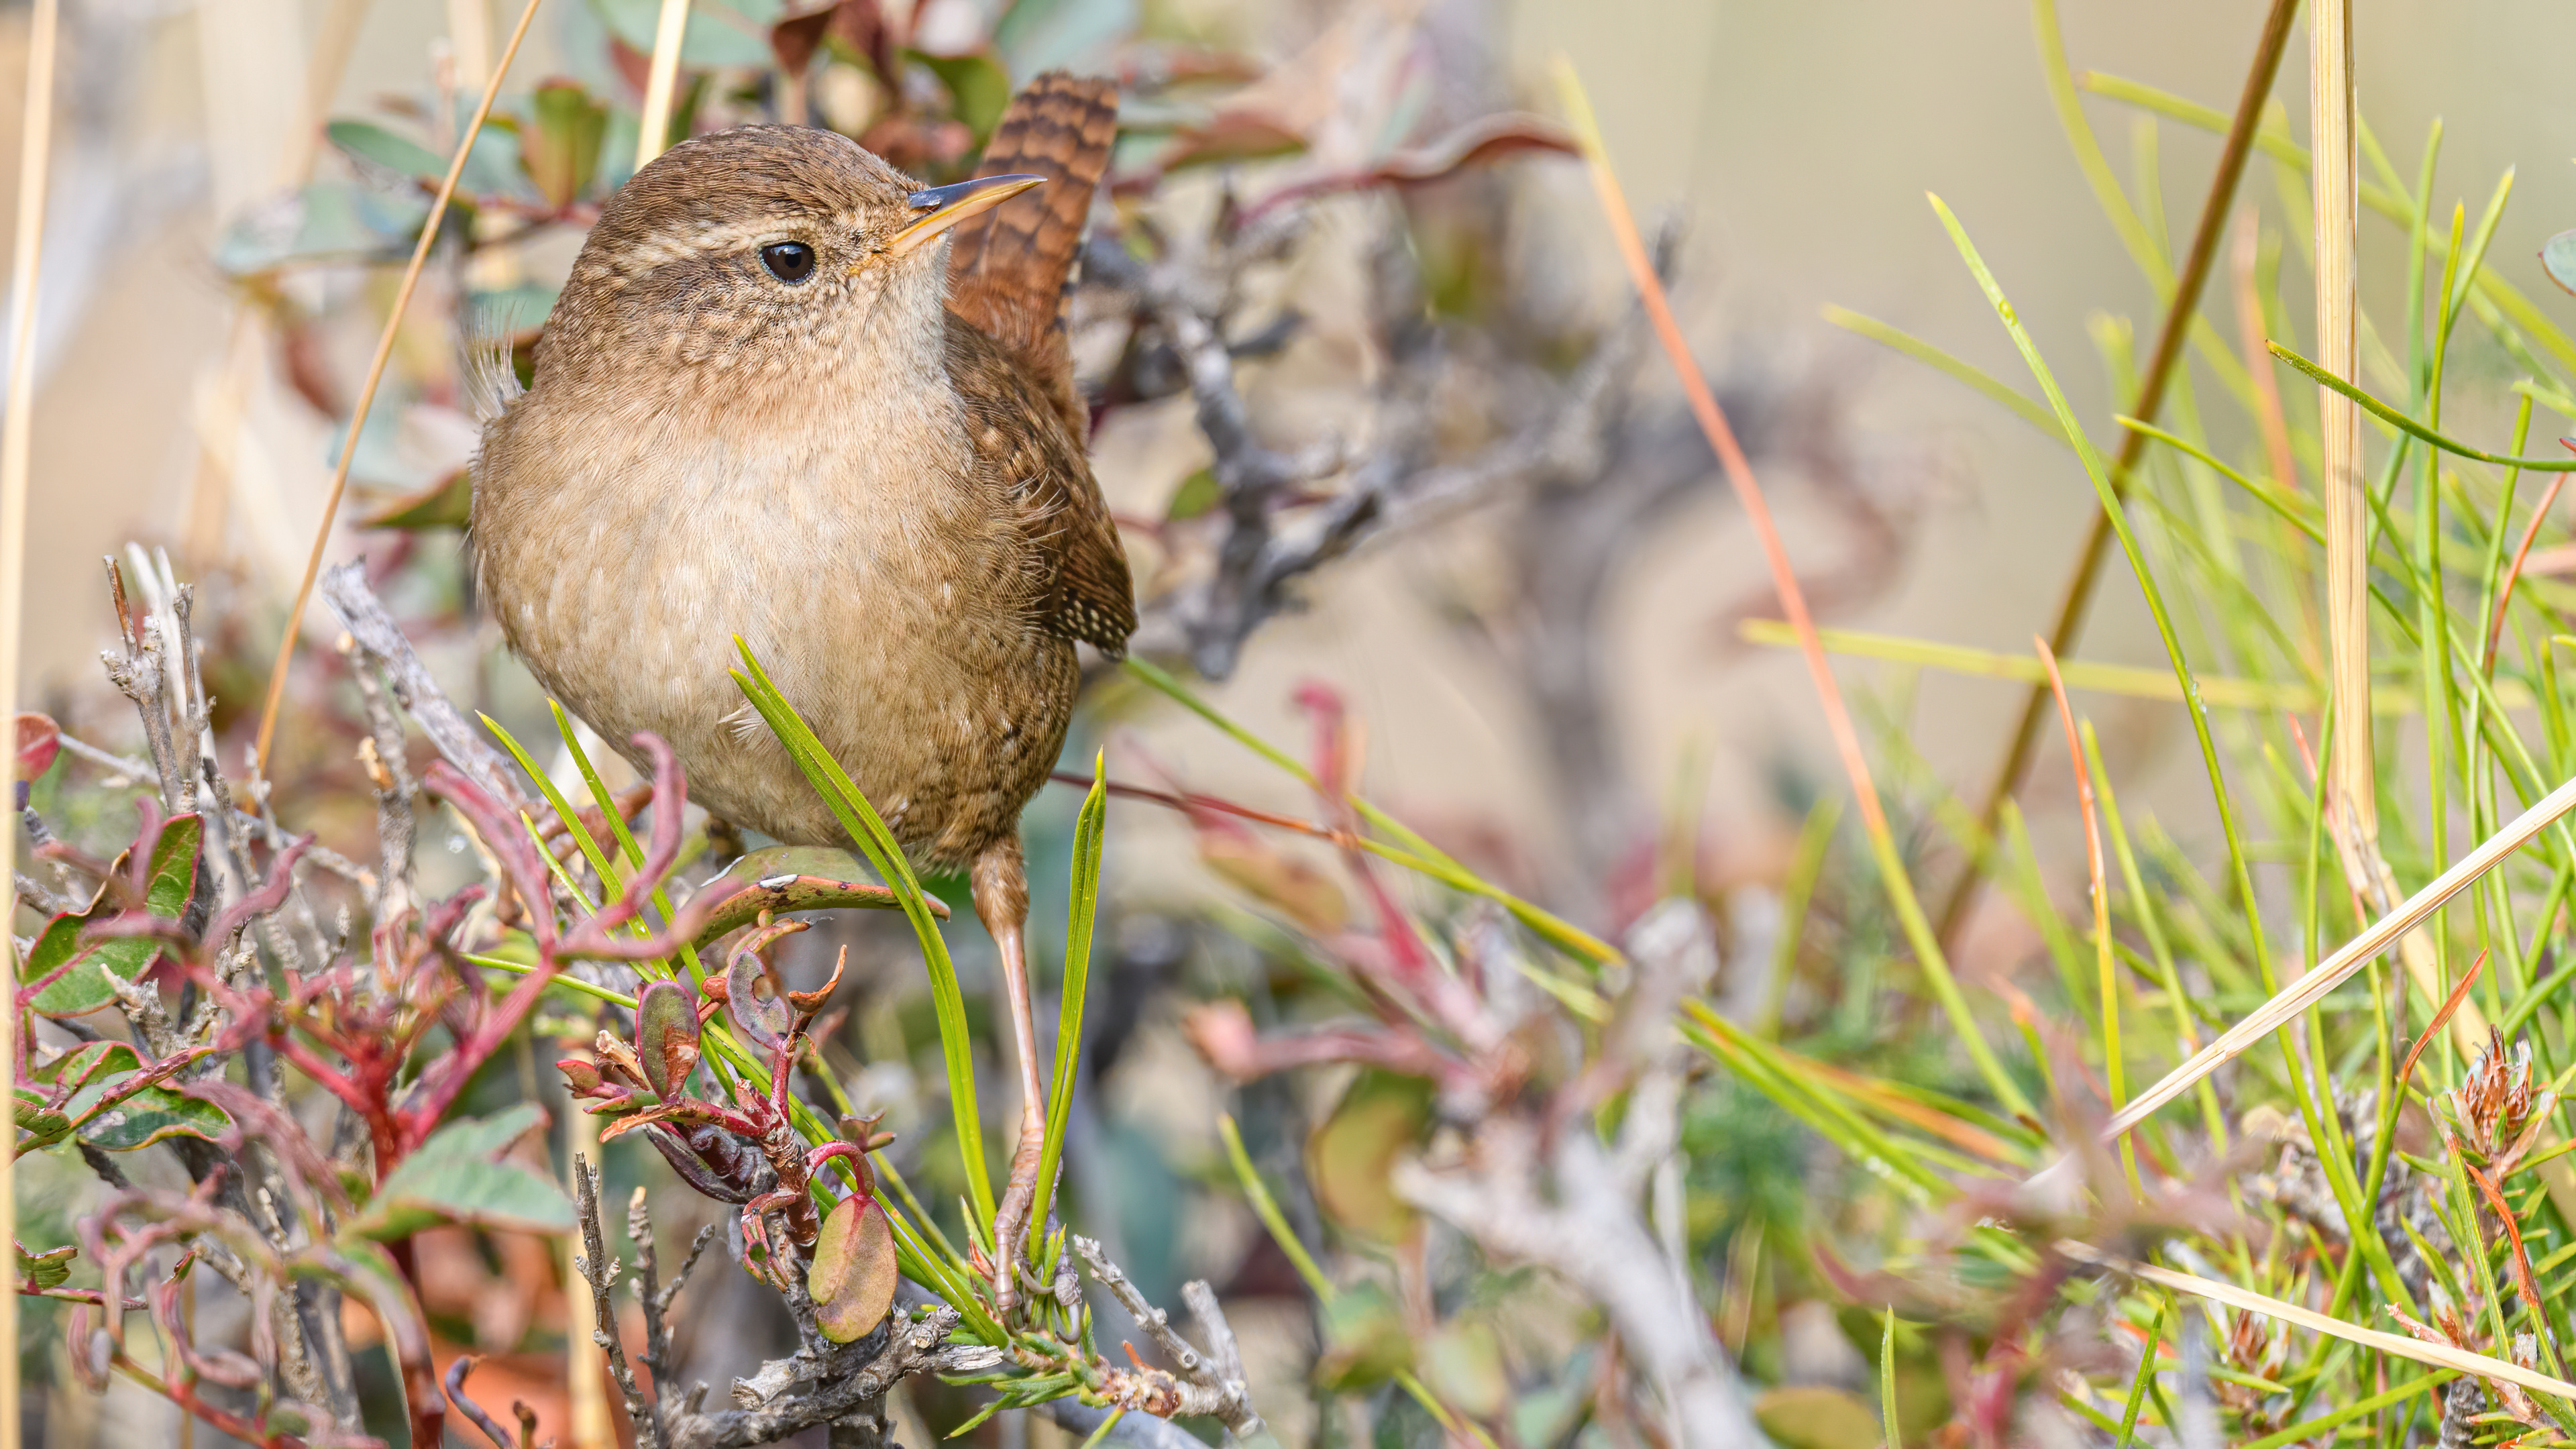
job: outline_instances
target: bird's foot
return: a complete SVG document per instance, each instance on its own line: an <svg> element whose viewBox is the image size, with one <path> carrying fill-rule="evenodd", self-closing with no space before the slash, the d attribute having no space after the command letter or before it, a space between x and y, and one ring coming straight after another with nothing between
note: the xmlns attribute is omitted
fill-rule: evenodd
<svg viewBox="0 0 2576 1449"><path fill-rule="evenodd" d="M996 1308L1007 1314L1019 1301L1018 1279L1026 1232L1036 1199L1045 1132L1044 1118L1031 1113L1025 1119L1007 1185L997 1208L995 1222L995 1258L991 1265Z"/></svg>

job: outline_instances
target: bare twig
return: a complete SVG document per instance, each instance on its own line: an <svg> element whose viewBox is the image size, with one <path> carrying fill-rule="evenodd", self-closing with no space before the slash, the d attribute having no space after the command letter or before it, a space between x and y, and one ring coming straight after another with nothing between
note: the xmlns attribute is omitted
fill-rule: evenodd
<svg viewBox="0 0 2576 1449"><path fill-rule="evenodd" d="M357 644L382 670L397 702L411 715L443 758L496 799L516 803L524 798L498 753L482 739L425 668L410 643L366 583L363 562L354 562L325 571L318 593Z"/></svg>
<svg viewBox="0 0 2576 1449"><path fill-rule="evenodd" d="M1144 1386L1148 1394L1132 1405L1159 1416L1204 1415L1218 1418L1235 1435L1251 1435L1262 1423L1250 1404L1234 1339L1211 1290L1201 1281L1183 1291L1204 1329L1211 1324L1211 1354L1202 1354L1171 1328L1167 1313L1149 1302L1095 1240L1074 1235L1069 1244L1172 1363L1184 1382L1170 1382L1169 1376L1154 1375Z"/></svg>
<svg viewBox="0 0 2576 1449"><path fill-rule="evenodd" d="M96 746L65 732L56 736L64 751L158 791L162 788L160 774L149 763ZM238 828L249 830L271 849L282 849L296 839L273 822L232 805L227 794L216 803ZM342 855L318 844L308 845L302 858L356 883L371 890L376 874ZM201 757L199 771L203 790L210 795L217 791L219 781L211 776L212 761Z"/></svg>
<svg viewBox="0 0 2576 1449"><path fill-rule="evenodd" d="M588 1283L597 1323L591 1338L605 1352L611 1372L619 1386L640 1449L661 1449L663 1434L659 1417L640 1389L626 1355L616 1321L612 1292L620 1264L606 1253L599 1195L600 1173L585 1157L575 1156L576 1205L586 1252L575 1257L575 1267Z"/></svg>
<svg viewBox="0 0 2576 1449"><path fill-rule="evenodd" d="M370 730L360 743L360 758L376 794L381 870L373 900L374 914L380 922L396 918L409 908L416 825L413 804L418 789L409 769L401 727L372 668L352 658L352 669ZM354 636L343 636L344 653L356 654Z"/></svg>
<svg viewBox="0 0 2576 1449"><path fill-rule="evenodd" d="M1683 1435L1683 1449L1763 1443L1728 1360L1684 1275L1671 1264L1593 1132L1562 1130L1544 1155L1536 1125L1515 1116L1495 1116L1478 1129L1468 1164L1436 1172L1413 1160L1398 1164L1390 1180L1398 1195L1467 1235L1491 1255L1547 1266L1602 1307L1624 1350L1653 1383Z"/></svg>
<svg viewBox="0 0 2576 1449"><path fill-rule="evenodd" d="M2196 225L2192 245L2168 303L2155 347L2127 415L2153 422L2183 350L2239 184L2284 52L2298 0L2272 0L2222 152ZM2107 513L2094 518L2049 632L2050 649L2061 656L2074 653L2112 537ZM2027 692L2011 741L1979 808L1984 837L1991 840L2004 802L2019 787L2047 707L2047 689L2035 682ZM1983 875L1974 861L1953 886L1941 912L1937 934L1944 943L1954 940ZM2113 469L2114 486L2122 486L2143 456L2147 435L2128 429Z"/></svg>

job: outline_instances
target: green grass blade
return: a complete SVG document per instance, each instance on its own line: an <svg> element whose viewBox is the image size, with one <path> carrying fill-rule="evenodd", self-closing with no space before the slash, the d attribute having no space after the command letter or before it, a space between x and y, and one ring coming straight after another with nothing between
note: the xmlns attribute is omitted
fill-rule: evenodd
<svg viewBox="0 0 2576 1449"><path fill-rule="evenodd" d="M2102 457L2087 443L2078 443L2077 454L2118 537L2154 619L2194 727L2228 849L2237 892L2258 966L2268 985L2272 976L2252 875L2205 707L2200 701L2170 613ZM2072 408L2004 293L1956 218L1937 195L1930 200L1958 250L2013 339L2053 409L2074 437L2078 433Z"/></svg>
<svg viewBox="0 0 2576 1449"><path fill-rule="evenodd" d="M2015 416L2054 441L2063 444L2067 438L2061 423L2044 407L1982 369L1892 325L1842 307L1828 305L1823 311L1824 320L1928 365L2012 412Z"/></svg>
<svg viewBox="0 0 2576 1449"><path fill-rule="evenodd" d="M596 873L605 892L614 892L618 874L610 859L544 770L537 766L530 755L507 729L488 715L481 715L482 723L501 743L533 781ZM540 852L551 856L540 842Z"/></svg>
<svg viewBox="0 0 2576 1449"><path fill-rule="evenodd" d="M2517 457L2486 452L2446 436L2432 428L2414 420L2360 388L2335 375L2275 341L2268 350L2318 383L2350 398L2384 422L2442 451L2490 464L2546 472L2576 472L2576 456L2564 459Z"/></svg>
<svg viewBox="0 0 2576 1449"><path fill-rule="evenodd" d="M2382 1392L2343 1406L2324 1415L2289 1426L2272 1434L2249 1441L2241 1449L2285 1449L2289 1446L2320 1438L2345 1424L2407 1400L2455 1377L2454 1372L2442 1370L2408 1381Z"/></svg>
<svg viewBox="0 0 2576 1449"><path fill-rule="evenodd" d="M1885 1449L1902 1449L1895 1384L1895 1365L1896 1319L1891 1305L1884 1310L1879 1369L1883 1440Z"/></svg>
<svg viewBox="0 0 2576 1449"><path fill-rule="evenodd" d="M1371 803L1354 796L1348 801L1369 823L1399 838L1403 848L1363 836L1354 842L1360 848L1400 866L1434 878L1456 890L1493 900L1543 939L1574 956L1597 966L1620 961L1617 949L1548 911L1490 884L1428 844L1420 836ZM1124 662L1124 669L1319 793L1321 784L1304 765L1207 704L1169 673L1147 661L1132 656Z"/></svg>
<svg viewBox="0 0 2576 1449"><path fill-rule="evenodd" d="M2127 1449L2133 1439L2137 1422L2150 1385L2154 1378L2158 1350L2167 1309L2166 1303L2160 1299L2143 1348L2138 1371L2133 1380L2116 1437L2115 1449Z"/></svg>
<svg viewBox="0 0 2576 1449"><path fill-rule="evenodd" d="M949 1086L951 1109L972 1205L988 1234L996 1207L983 1147L968 1021L955 969L918 881L900 847L878 813L771 681L745 642L736 640L745 667L734 675L738 685L890 889L894 890L915 930L930 977Z"/></svg>
<svg viewBox="0 0 2576 1449"><path fill-rule="evenodd" d="M2321 546L2324 541L2323 528L2303 499L2270 481L2258 480L2226 464L2204 448L2172 432L2136 418L2123 415L2115 418L2115 424L2167 444L2224 476Z"/></svg>
<svg viewBox="0 0 2576 1449"><path fill-rule="evenodd" d="M1230 1113L1220 1113L1219 1126L1231 1166L1252 1208L1320 1303L1330 1304L1337 1290L1287 1222L1284 1215L1255 1168L1243 1144L1236 1123Z"/></svg>
<svg viewBox="0 0 2576 1449"><path fill-rule="evenodd" d="M548 704L565 749L576 763L595 802L605 818L630 869L641 868L645 858L642 848L617 808L614 797L579 742L571 720L558 701L549 698ZM705 971L693 944L683 943L680 952L692 981L703 985ZM670 921L675 914L665 888L657 883L650 899L664 922Z"/></svg>
<svg viewBox="0 0 2576 1449"><path fill-rule="evenodd" d="M1072 866L1071 894L1054 1068L1038 1177L1038 1196L1029 1227L1033 1252L1042 1240L1064 1145L1076 1072L1080 1058L1087 978L1099 892L1107 791L1104 758L1095 755L1095 779L1078 816Z"/></svg>

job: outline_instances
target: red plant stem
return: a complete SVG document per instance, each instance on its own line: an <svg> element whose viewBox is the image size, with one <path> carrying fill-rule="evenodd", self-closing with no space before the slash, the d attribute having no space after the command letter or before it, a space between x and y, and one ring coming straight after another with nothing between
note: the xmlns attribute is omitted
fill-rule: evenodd
<svg viewBox="0 0 2576 1449"><path fill-rule="evenodd" d="M465 815L513 877L513 887L530 906L530 924L538 945L538 963L497 1006L481 1010L471 1031L423 1080L412 1102L402 1109L398 1152L409 1153L434 1129L482 1063L500 1049L527 1016L568 959L648 959L677 955L688 943L678 929L639 939L615 935L642 913L675 864L681 844L686 787L684 773L667 744L651 734L637 734L632 741L653 760L652 831L645 859L616 901L605 905L568 935L558 935L553 922L546 876L533 844L496 802L444 761L433 762L423 780L424 788Z"/></svg>
<svg viewBox="0 0 2576 1449"><path fill-rule="evenodd" d="M192 1383L183 1378L176 1382L164 1381L139 1365L120 1349L111 1355L110 1366L142 1386L165 1397L182 1410L220 1432L261 1449L304 1449L305 1440L283 1432L265 1432L260 1425L196 1397Z"/></svg>
<svg viewBox="0 0 2576 1449"><path fill-rule="evenodd" d="M1169 792L1110 780L1102 786L1111 796L1153 803L1185 813L1203 811L1224 814L1269 825L1337 844L1350 844L1354 839L1350 833L1292 817L1237 804L1218 797L1192 792ZM1070 772L1053 772L1051 781L1088 790L1094 782L1091 778Z"/></svg>
<svg viewBox="0 0 2576 1449"><path fill-rule="evenodd" d="M2563 472L2552 473L2544 495L2531 517L2498 593L2481 663L2485 674L2492 677L2507 608L2528 555L2532 548L2541 525L2568 475Z"/></svg>
<svg viewBox="0 0 2576 1449"><path fill-rule="evenodd" d="M1788 622L1796 636L1824 712L1829 733L1855 795L1865 825L1875 837L1888 834L1888 822L1865 755L1822 646L1807 600L1760 484L1739 441L1695 359L1673 313L1642 236L1604 156L1593 155L1590 168L1603 213L1648 320L1679 381L1692 414L1719 459L1732 490L1756 536Z"/></svg>
<svg viewBox="0 0 2576 1449"><path fill-rule="evenodd" d="M837 1158L850 1160L855 1166L853 1194L864 1203L873 1202L873 1170L867 1165L865 1150L847 1141L833 1141L808 1151L805 1161L809 1178L819 1177L825 1164Z"/></svg>
<svg viewBox="0 0 2576 1449"><path fill-rule="evenodd" d="M2431 1041L2435 1039L2465 999L2488 959L2488 952L2481 951L2468 971L2462 976L2407 1055L2395 1078L2396 1090L2402 1092L2411 1077L2411 1072Z"/></svg>

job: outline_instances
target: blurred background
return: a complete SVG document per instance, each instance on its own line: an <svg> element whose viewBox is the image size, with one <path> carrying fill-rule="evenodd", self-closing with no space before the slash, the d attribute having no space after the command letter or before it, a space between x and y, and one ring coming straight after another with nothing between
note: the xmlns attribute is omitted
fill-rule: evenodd
<svg viewBox="0 0 2576 1449"><path fill-rule="evenodd" d="M1937 192L1967 225L2099 437L2119 403L2092 356L2102 327L2154 329L2157 299L2100 215L2052 109L2028 7L2001 0L1230 3L1226 0L887 0L925 64L981 56L1012 81L1057 64L1127 79L1131 122L1181 135L1210 115L1264 117L1299 143L1158 173L1116 204L1184 236L1227 197L1257 197L1414 146L1483 115L1556 116L1547 64L1562 54L1586 83L1632 206L1662 236L1684 328L1746 435L1824 623L2018 655L2049 622L2095 497L2062 449L1968 390L1825 319L1837 305L1885 321L2023 386L2021 363L1924 200ZM40 319L26 648L28 697L74 728L130 748L95 661L116 634L98 559L161 548L225 644L217 728L236 758L317 520L343 426L423 201L399 144L444 156L515 15L482 0L68 0ZM1270 740L1304 739L1297 688L1322 680L1366 723L1365 788L1499 880L1608 935L1628 924L1674 864L1728 915L1725 956L1761 957L1800 822L1836 777L1813 694L1791 652L1746 639L1744 623L1778 614L1754 541L1650 350L1616 382L1637 428L1593 478L1466 493L1318 559L1221 650L1207 648L1207 441L1176 384L1153 388L1086 292L1074 315L1098 414L1095 470L1128 530L1158 656L1200 665L1207 699ZM1580 162L1539 143L1405 191L1323 192L1273 254L1230 267L1240 384L1271 447L1378 447L1389 380L1410 377L1423 457L1466 457L1510 434L1532 368L1570 375L1634 305ZM1213 1123L1232 1092L1182 1035L1183 1007L1264 950L1235 901L1292 894L1276 858L1231 858L1191 816L1121 802L1110 817L1111 975L1075 1182L1158 1298L1195 1273L1229 1284L1284 1440L1359 1443L1308 1383L1320 1340L1224 1176ZM536 86L566 80L606 109L597 173L564 204L496 153L464 247L434 263L359 452L327 562L366 555L451 691L514 723L542 719L542 699L472 610L439 494L469 461L477 429L460 384L459 336L537 327L599 193L628 171L651 0L546 0L501 96L531 151ZM2576 10L2538 0L2360 8L2362 112L2407 169L2437 113L2445 127L2441 197L2480 202L2506 167L2519 177L2489 257L2560 319L2576 309L2523 261L2576 216L2576 116L2564 84ZM2248 0L2063 4L2067 61L2229 110L2262 13ZM1981 790L2022 694L2018 684L1846 659L1866 731L1917 752L1917 790ZM1068 769L1105 747L1113 773L1309 814L1298 786L1189 716L1107 682L1069 752ZM2206 795L2181 711L2159 701L2085 698L2126 791L2186 840L2206 840ZM770 39L780 0L699 0L685 57L698 129L778 114ZM2159 184L2176 245L2200 204L2217 138L2087 94L2082 104L2124 178ZM891 1102L922 1043L893 939L843 927L882 948L847 1028ZM1437 365L1390 347L1376 280L1395 206L1448 337ZM907 110L865 64L827 51L801 97L813 118L860 136ZM168 1444L170 1410L121 1389L103 1405L57 1396L45 1443ZM1773 1336L1766 1381L1856 1386L1859 1353L1831 1318ZM2162 666L2134 587L2115 569L2079 657ZM2037 948L2037 926L1995 898L1971 921L1963 972L2010 979ZM2051 888L2082 889L2060 759L2027 795ZM552 1272L484 1241L461 1249L447 1316L472 1321L475 1297ZM710 1307L691 1372L721 1382L775 1337L745 1289L739 1335ZM0 6L0 169L15 164L28 7ZM280 779L334 768L318 681L289 706ZM563 1306L551 1285L473 1329L534 1353ZM1057 791L1030 814L1040 878L1059 881L1075 793ZM286 824L365 844L372 808L356 792ZM2365 226L2364 287L2393 299L2403 240ZM2242 192L2278 242L2283 195L2260 160ZM2277 89L2304 138L2305 40L2294 40ZM1332 1095L1308 1084L1237 1109L1250 1123ZM899 137L933 171L961 153L927 129ZM1272 1120L1273 1158L1294 1165L1298 1134ZM2493 422L2497 394L2463 398L2456 414ZM316 604L301 625L319 647L338 629Z"/></svg>

